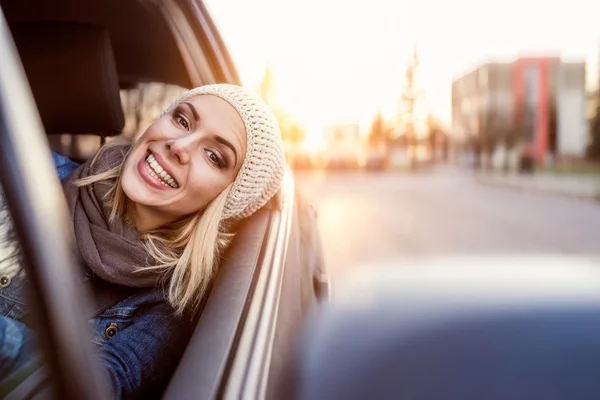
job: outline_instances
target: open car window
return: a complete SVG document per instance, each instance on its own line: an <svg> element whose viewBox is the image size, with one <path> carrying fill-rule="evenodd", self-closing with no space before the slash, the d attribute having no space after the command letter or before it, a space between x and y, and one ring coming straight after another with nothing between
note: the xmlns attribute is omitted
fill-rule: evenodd
<svg viewBox="0 0 600 400"><path fill-rule="evenodd" d="M125 124L121 136L128 139L135 139L141 135L145 130L160 114L164 110L170 105L172 101L187 91L189 89L176 85L168 84L160 82L152 82L150 83L141 83L132 88L122 88L120 93L125 119Z"/></svg>
<svg viewBox="0 0 600 400"><path fill-rule="evenodd" d="M48 137L52 149L58 153L67 156L76 161L83 161L96 153L103 143L116 139L136 140L173 100L189 89L176 85L159 82L139 83L132 87L121 87L120 96L124 119L124 127L118 136L112 137L103 137L96 134L81 134L77 135L65 134L55 134Z"/></svg>

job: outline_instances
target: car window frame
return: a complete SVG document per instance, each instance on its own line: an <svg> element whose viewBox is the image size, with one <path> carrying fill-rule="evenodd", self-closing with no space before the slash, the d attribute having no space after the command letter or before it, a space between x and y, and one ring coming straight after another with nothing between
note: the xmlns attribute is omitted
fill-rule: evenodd
<svg viewBox="0 0 600 400"><path fill-rule="evenodd" d="M195 393L210 398L217 397L238 398L254 392L258 399L265 396L269 383L269 371L283 277L294 208L294 183L292 171L286 168L281 189L268 205L270 215L268 225L262 241L261 254L255 265L245 267L252 269L249 285L241 305L244 309L227 310L234 313L241 312L234 332L226 332L235 339L228 342L221 332L204 329L199 346L210 343L214 348L216 343L220 343L220 348L215 354L202 360L194 360L198 368L213 378L201 388L202 393L198 393L198 385L194 386ZM203 51L202 56L208 59L213 75L222 83L241 84L237 71L224 42L203 3L198 0L176 2L182 8L176 12L169 11L169 17L174 18L173 27L184 26L193 28L192 35L188 29L179 29L177 34L181 36L183 46L190 44L192 49L196 49L198 44ZM211 311L220 307L219 291L213 287L208 296L206 304L197 326L202 326L204 318L210 318ZM167 389L165 398L176 398L178 394L185 391ZM217 280L214 285L231 283L231 280ZM209 365L214 360L226 360L223 364L216 363ZM187 21L176 19L185 17ZM192 54L193 50L184 50ZM187 384L181 380L180 385Z"/></svg>
<svg viewBox="0 0 600 400"><path fill-rule="evenodd" d="M0 182L24 259L24 266L31 286L29 292L30 306L35 315L36 328L43 329L44 335L38 335L49 372L53 378L50 386L56 395L68 398L104 399L106 391L98 364L95 360L86 325L86 311L90 309L88 297L84 295L84 289L76 278L76 262L72 251L74 242L68 223L67 205L51 157L39 114L6 20L0 6L0 51L3 61L0 66Z"/></svg>

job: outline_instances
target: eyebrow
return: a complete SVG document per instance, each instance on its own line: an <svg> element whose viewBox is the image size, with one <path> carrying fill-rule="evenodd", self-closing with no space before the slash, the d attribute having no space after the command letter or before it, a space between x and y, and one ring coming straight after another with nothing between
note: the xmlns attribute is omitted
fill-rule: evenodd
<svg viewBox="0 0 600 400"><path fill-rule="evenodd" d="M183 102L183 104L185 104L190 108L192 113L195 120L196 121L198 121L200 117L196 109L191 103L187 102Z"/></svg>

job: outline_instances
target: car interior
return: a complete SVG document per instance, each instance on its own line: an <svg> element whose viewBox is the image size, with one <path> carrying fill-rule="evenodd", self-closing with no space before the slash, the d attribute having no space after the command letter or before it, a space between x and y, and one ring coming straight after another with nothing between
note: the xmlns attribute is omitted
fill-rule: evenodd
<svg viewBox="0 0 600 400"><path fill-rule="evenodd" d="M39 0L17 1L3 0L0 5L9 25L45 129L54 150L79 162L85 160L108 138L118 135L123 129L126 120L121 101L121 92L147 82L156 82L190 88L192 83L180 51L181 45L173 35L156 1L99 1L81 2L72 0L49 2ZM263 256L261 251L267 235L272 212L277 207L278 197L238 227L237 234L226 254L191 341L164 398L183 398L183 394L192 392L201 398L217 396L227 371L228 357L237 344L237 328L246 311L248 299L254 288L256 271Z"/></svg>
<svg viewBox="0 0 600 400"><path fill-rule="evenodd" d="M435 398L441 392L454 394L446 398L482 398L471 392L500 383L506 398L510 396L509 390L523 387L532 391L525 398L557 398L556 393L579 393L569 398L588 398L598 390L580 383L593 381L599 364L597 335L589 335L599 328L598 296L594 286L573 308L551 307L541 310L532 306L547 298L545 293L523 296L520 301L501 308L505 313L494 314L490 311L500 309L495 302L503 297L491 289L486 295L492 299L480 307L477 314L457 314L443 327L431 330L430 322L440 315L449 318L449 299L439 298L422 282L400 290L395 286L387 292L376 285L371 290L374 298L381 297L382 310L371 305L370 314L345 313L325 315L305 349L311 369L300 373L300 398L386 398L403 393L408 398ZM122 102L122 93L147 82L188 88L197 83L190 76L180 47L186 45L174 36L162 11L165 3L153 1L94 0L88 1L0 0L0 5L9 25L51 147L58 152L80 162L95 152L104 141L119 135L128 121ZM171 399L225 397L224 383L234 375L232 354L238 350L249 351L240 341L240 326L249 313L249 302L258 285L257 276L265 258L270 256L263 251L281 198L277 198L236 228L236 236L226 253L187 348L164 393L156 392L147 396ZM296 329L294 310L301 308L291 296L283 302L276 322L289 328L276 331L277 344L268 371L282 382L270 387L267 395L254 397L285 398L285 371L290 365L288 344L294 339L290 332ZM304 277L296 270L285 270L283 290L298 286ZM515 365L536 373L529 382L513 373ZM434 311L429 315L414 313L415 305L426 304ZM552 365L579 365L566 376ZM291 255L298 257L300 239L292 235ZM553 291L564 293L563 281L557 278ZM544 276L533 274L529 283L534 288ZM212 83L220 72L215 72L202 83ZM564 383L559 392L547 382ZM413 327L418 327L418 335L406 334ZM476 343L480 352L467 352ZM411 379L415 376L425 377L424 381ZM353 291L351 299L361 298Z"/></svg>
<svg viewBox="0 0 600 400"><path fill-rule="evenodd" d="M77 2L72 0L53 2L34 1L2 1L0 4L12 30L17 29L15 39L25 67L50 142L54 149L79 161L86 159L98 149L103 138L119 134L124 128L123 116L117 117L122 105L118 98L120 91L150 82L156 82L190 88L192 84L177 43L162 14L160 8L144 1ZM81 109L90 110L85 106L94 105L114 108L97 110L97 114L70 115L57 99L59 91L61 96L72 96L63 100L81 101ZM50 33L48 37L41 34L44 29ZM95 99L101 99L101 103L93 104ZM63 29L57 26L59 22L63 22ZM33 40L37 34L38 41Z"/></svg>

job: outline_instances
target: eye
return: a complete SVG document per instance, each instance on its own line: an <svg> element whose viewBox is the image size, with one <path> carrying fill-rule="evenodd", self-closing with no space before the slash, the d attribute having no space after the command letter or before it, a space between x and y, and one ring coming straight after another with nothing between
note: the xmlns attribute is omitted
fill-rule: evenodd
<svg viewBox="0 0 600 400"><path fill-rule="evenodd" d="M175 120L177 124L184 128L185 130L189 130L191 128L190 127L189 123L184 114L180 112L176 112L174 116L174 120Z"/></svg>
<svg viewBox="0 0 600 400"><path fill-rule="evenodd" d="M221 158L217 153L207 149L205 150L211 162L217 166L217 167L222 168L224 167L224 163Z"/></svg>

